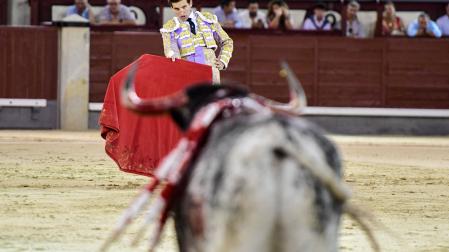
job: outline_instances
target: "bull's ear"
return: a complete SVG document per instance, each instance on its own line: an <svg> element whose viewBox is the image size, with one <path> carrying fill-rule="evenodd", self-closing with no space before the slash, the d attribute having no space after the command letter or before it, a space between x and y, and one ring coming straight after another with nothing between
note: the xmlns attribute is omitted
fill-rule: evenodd
<svg viewBox="0 0 449 252"><path fill-rule="evenodd" d="M191 113L188 108L189 107L182 107L178 108L175 108L170 111L170 114L172 118L175 123L183 132L187 131L190 125L191 121L193 117Z"/></svg>
<svg viewBox="0 0 449 252"><path fill-rule="evenodd" d="M178 127L183 131L187 131L193 118L195 114L198 109L206 104L210 101L209 97L215 93L219 88L218 86L214 86L209 83L200 83L202 84L193 85L187 88L185 92L188 98L189 102L181 107L173 108L170 110L170 114L173 120Z"/></svg>
<svg viewBox="0 0 449 252"><path fill-rule="evenodd" d="M218 100L229 97L243 97L248 95L248 90L240 86L212 85L209 83L204 83L202 84L195 85L188 87L185 93L188 98L188 103L182 106L173 108L170 110L170 114L177 125L181 130L186 131L190 126L191 122L195 116L197 111L203 107Z"/></svg>
<svg viewBox="0 0 449 252"><path fill-rule="evenodd" d="M171 109L170 114L173 120L178 127L183 131L187 131L193 118L198 110L203 106L207 104L211 101L210 97L213 97L216 92L222 87L213 85L209 83L200 83L202 84L193 85L187 88L185 92L188 98L189 102L183 106Z"/></svg>
<svg viewBox="0 0 449 252"><path fill-rule="evenodd" d="M186 91L187 96L189 97L189 101L196 103L205 104L221 99L228 97L243 97L248 95L249 91L245 86L237 85L221 85L199 84L201 85L190 86Z"/></svg>

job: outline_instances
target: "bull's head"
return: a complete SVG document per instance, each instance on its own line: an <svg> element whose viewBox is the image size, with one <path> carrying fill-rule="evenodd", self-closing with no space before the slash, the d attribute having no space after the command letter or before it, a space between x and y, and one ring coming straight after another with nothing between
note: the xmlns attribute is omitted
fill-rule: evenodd
<svg viewBox="0 0 449 252"><path fill-rule="evenodd" d="M169 113L182 130L186 130L189 126L192 119L196 112L203 106L211 102L228 97L241 97L250 96L262 102L274 111L279 112L284 112L292 114L301 114L302 110L306 107L306 97L303 88L293 72L286 62L282 62L280 75L288 80L290 91L290 102L286 104L276 102L254 94L250 94L247 89L241 86L219 85L212 85L205 83L189 87L168 96L158 98L146 99L142 99L136 94L134 81L138 65L137 61L131 66L125 81L122 92L122 104L127 108L141 114L160 114Z"/></svg>

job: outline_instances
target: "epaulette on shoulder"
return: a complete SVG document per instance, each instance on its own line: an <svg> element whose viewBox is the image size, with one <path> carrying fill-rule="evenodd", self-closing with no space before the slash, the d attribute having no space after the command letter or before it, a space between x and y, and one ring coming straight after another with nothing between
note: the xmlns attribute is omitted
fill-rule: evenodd
<svg viewBox="0 0 449 252"><path fill-rule="evenodd" d="M218 19L217 16L209 12L204 11L200 12L197 11L198 16L204 21L208 23L213 24L218 23Z"/></svg>
<svg viewBox="0 0 449 252"><path fill-rule="evenodd" d="M160 30L160 32L167 32L169 33L174 31L180 27L180 24L176 17L175 17L166 22Z"/></svg>

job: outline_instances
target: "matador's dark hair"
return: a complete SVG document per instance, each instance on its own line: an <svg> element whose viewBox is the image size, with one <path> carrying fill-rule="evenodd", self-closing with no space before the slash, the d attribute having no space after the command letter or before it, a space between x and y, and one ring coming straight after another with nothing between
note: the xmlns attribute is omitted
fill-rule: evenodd
<svg viewBox="0 0 449 252"><path fill-rule="evenodd" d="M168 3L171 8L172 6L172 4L175 3L182 1L183 0L168 0ZM186 0L188 1L186 2L190 4L191 2L191 0Z"/></svg>

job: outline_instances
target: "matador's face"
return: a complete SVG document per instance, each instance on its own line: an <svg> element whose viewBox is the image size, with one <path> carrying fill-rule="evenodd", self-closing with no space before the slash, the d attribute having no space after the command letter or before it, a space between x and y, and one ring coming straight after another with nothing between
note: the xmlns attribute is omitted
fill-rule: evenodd
<svg viewBox="0 0 449 252"><path fill-rule="evenodd" d="M188 2L188 0L184 0L174 3L172 3L172 6L171 6L176 16L177 17L183 21L186 21L188 18L191 12L192 5L192 1Z"/></svg>

